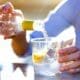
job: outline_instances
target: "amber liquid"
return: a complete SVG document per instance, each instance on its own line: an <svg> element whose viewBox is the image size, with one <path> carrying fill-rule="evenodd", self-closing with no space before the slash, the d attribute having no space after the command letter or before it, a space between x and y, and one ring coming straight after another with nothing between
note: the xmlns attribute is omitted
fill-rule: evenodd
<svg viewBox="0 0 80 80"><path fill-rule="evenodd" d="M44 54L40 53L42 54L38 53L40 54L36 53L33 53L32 57L33 63L42 63L43 62L45 58L45 54L43 53Z"/></svg>

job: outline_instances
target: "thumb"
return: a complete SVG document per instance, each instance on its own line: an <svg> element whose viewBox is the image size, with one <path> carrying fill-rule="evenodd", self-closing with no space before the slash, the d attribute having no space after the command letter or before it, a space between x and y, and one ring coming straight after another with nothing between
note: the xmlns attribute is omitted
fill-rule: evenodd
<svg viewBox="0 0 80 80"><path fill-rule="evenodd" d="M72 47L64 48L65 49L60 49L58 52L60 56L68 55L69 54L70 54L75 52L79 49L73 46Z"/></svg>

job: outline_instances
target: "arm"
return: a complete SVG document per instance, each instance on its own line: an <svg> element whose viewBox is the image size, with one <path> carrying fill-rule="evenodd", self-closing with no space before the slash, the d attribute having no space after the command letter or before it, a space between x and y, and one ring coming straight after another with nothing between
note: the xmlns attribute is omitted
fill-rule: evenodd
<svg viewBox="0 0 80 80"><path fill-rule="evenodd" d="M75 18L78 13L77 10L75 13L76 8L75 10L76 2L78 1L74 0L73 1L71 0L67 0L65 3L60 6L59 7L56 11L57 12L53 12L50 14L49 15L47 18L47 21L45 23L45 28L49 36L56 36L57 35L67 28L71 25L73 25L73 23L75 19ZM74 13L74 14L73 15L73 13Z"/></svg>
<svg viewBox="0 0 80 80"><path fill-rule="evenodd" d="M59 59L58 57L60 64L61 62L60 70L64 72L74 73L79 72L80 72L80 66L79 68L80 64L80 36L79 38L80 34L80 28L79 30L80 26L79 27L80 23L79 18L80 20L79 16L80 6L79 8L80 1L79 0L68 0L68 1L67 5L66 5L58 10L56 13L49 18L50 20L45 23L46 29L49 33L48 32L49 36L51 34L55 34L55 35L59 34L59 32L60 32L66 28L67 28L68 25L64 22L64 20L68 22L70 24L74 24L74 26L76 30L76 41L77 39L76 43L78 48L74 47L70 47L62 49L59 51ZM53 29L54 30L50 31L50 26L52 30ZM51 19L52 22L51 23L49 22ZM52 17L55 16L54 18ZM70 2L72 1L72 3ZM62 26L62 30L61 28ZM58 32L56 32L57 30ZM52 24L53 23L55 24ZM55 30L56 28L56 31ZM61 30L58 30L59 29Z"/></svg>

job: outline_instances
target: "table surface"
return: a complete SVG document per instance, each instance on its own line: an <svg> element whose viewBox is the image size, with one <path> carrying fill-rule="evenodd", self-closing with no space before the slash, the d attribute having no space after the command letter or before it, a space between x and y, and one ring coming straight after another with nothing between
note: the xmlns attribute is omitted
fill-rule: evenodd
<svg viewBox="0 0 80 80"><path fill-rule="evenodd" d="M80 73L72 74L67 73L63 72L65 73L58 73L54 76L45 76L39 75L35 75L35 80L80 80ZM31 61L31 57L28 57L27 62L32 62ZM30 64L31 64L32 63L30 63Z"/></svg>
<svg viewBox="0 0 80 80"><path fill-rule="evenodd" d="M33 80L80 80L80 73L72 74L67 73L63 72L65 73L58 73L53 76L45 76L37 74L36 73L34 78L36 78ZM32 65L32 63L31 56L29 56L29 58L28 56L26 60L27 64L28 65ZM23 68L23 66L27 66L25 65L22 66L22 63L19 64L15 66L18 66ZM32 80L34 79L30 79L28 80ZM31 71L30 76L32 73ZM2 80L4 80L3 78ZM24 64L24 63L23 62L23 64ZM30 72L30 71L29 70L29 72ZM5 80L6 80L6 79L5 78Z"/></svg>
<svg viewBox="0 0 80 80"><path fill-rule="evenodd" d="M61 74L56 74L56 75L51 77L47 76L43 76L37 75L35 76L35 80L80 80L80 73L75 74L71 75L73 74L63 73L59 73Z"/></svg>

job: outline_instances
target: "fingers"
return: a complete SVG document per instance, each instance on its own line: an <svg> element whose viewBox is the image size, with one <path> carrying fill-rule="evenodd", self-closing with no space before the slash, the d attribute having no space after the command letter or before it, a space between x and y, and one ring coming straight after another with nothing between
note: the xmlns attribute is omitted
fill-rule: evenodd
<svg viewBox="0 0 80 80"><path fill-rule="evenodd" d="M15 21L16 19L16 17L21 17L19 18L24 19L24 17L21 11L18 10L18 12L16 9L15 13L13 10L13 13L5 14L0 14L0 21Z"/></svg>
<svg viewBox="0 0 80 80"><path fill-rule="evenodd" d="M16 32L15 24L12 23L8 21L2 22L4 21L0 22L0 34L4 35L5 36L11 36L15 34Z"/></svg>
<svg viewBox="0 0 80 80"><path fill-rule="evenodd" d="M13 5L9 2L6 3L0 6L0 12L4 14L11 13L12 13L12 12L14 9Z"/></svg>
<svg viewBox="0 0 80 80"><path fill-rule="evenodd" d="M75 47L71 47L67 48L61 49L58 51L59 55L59 56L68 55L68 54L76 52L78 49Z"/></svg>
<svg viewBox="0 0 80 80"><path fill-rule="evenodd" d="M73 73L80 72L80 50L78 48L74 47L68 47L70 48L61 49L59 52L59 59L58 59L60 63L61 64L60 69L62 72L67 71L65 72Z"/></svg>
<svg viewBox="0 0 80 80"><path fill-rule="evenodd" d="M23 14L21 10L15 10L13 6L10 2L7 3L0 6L0 20L4 21L8 21L10 18L14 18L15 15L15 17L18 16L22 18L24 18Z"/></svg>
<svg viewBox="0 0 80 80"><path fill-rule="evenodd" d="M71 61L75 60L80 59L80 51L77 51L77 52L67 55L65 55L58 58L60 59L58 59L60 63L65 62Z"/></svg>
<svg viewBox="0 0 80 80"><path fill-rule="evenodd" d="M66 72L72 73L76 73L80 72L80 67L79 67L75 69L71 69Z"/></svg>
<svg viewBox="0 0 80 80"><path fill-rule="evenodd" d="M0 34L4 34L5 32L6 27L7 28L5 24L5 23L0 21Z"/></svg>
<svg viewBox="0 0 80 80"><path fill-rule="evenodd" d="M73 71L77 69L80 68L80 60L76 60L78 61L73 61L65 63L62 63L60 69L62 71L70 71L68 72L72 71L75 72ZM78 71L79 70L77 70L77 71Z"/></svg>
<svg viewBox="0 0 80 80"><path fill-rule="evenodd" d="M66 70L78 67L80 66L80 60L76 60L78 61L72 61L67 63L63 65L62 64L62 68L64 68Z"/></svg>
<svg viewBox="0 0 80 80"><path fill-rule="evenodd" d="M15 10L13 6L10 2L7 3L0 6L0 34L5 36L3 37L5 38L9 38L15 35L17 35L15 34L19 32L18 29L18 25L20 20L21 22L24 18L22 11L18 10Z"/></svg>
<svg viewBox="0 0 80 80"><path fill-rule="evenodd" d="M14 22L17 24L19 24L24 18L23 13L19 10L14 10L9 17L9 21ZM14 26L17 27L19 26Z"/></svg>
<svg viewBox="0 0 80 80"><path fill-rule="evenodd" d="M71 73L76 73L80 72L80 67L72 69L70 69L66 71L66 72ZM63 72L65 72L65 71L66 70L62 71Z"/></svg>
<svg viewBox="0 0 80 80"><path fill-rule="evenodd" d="M22 11L17 9L18 10L14 10L12 13L13 16L19 16L23 18L24 18Z"/></svg>
<svg viewBox="0 0 80 80"><path fill-rule="evenodd" d="M14 9L12 4L9 2L7 3L2 6L2 11L4 14L9 13L11 13L13 10Z"/></svg>
<svg viewBox="0 0 80 80"><path fill-rule="evenodd" d="M0 17L0 21L9 21L11 17L11 14L1 14Z"/></svg>

